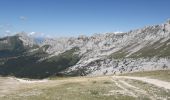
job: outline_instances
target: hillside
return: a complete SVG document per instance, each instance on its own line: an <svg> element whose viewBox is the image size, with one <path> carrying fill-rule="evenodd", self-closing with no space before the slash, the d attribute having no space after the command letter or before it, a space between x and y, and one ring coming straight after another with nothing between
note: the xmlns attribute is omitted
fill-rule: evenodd
<svg viewBox="0 0 170 100"><path fill-rule="evenodd" d="M97 34L88 37L86 36L73 37L59 38L48 38L44 39L41 43L36 43L34 39L30 37L23 33L14 36L6 37L0 39L0 75L5 76L11 75L16 77L39 78L45 78L51 76L89 76L108 75L113 74L128 73L138 71L158 70L163 69L170 69L170 21L167 21L166 23L159 25L148 26L140 29L132 30L128 32L115 34L116 33Z"/></svg>

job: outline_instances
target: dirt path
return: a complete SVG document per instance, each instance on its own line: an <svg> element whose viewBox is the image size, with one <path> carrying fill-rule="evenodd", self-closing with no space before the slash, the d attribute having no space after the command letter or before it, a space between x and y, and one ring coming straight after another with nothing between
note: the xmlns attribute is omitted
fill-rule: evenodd
<svg viewBox="0 0 170 100"><path fill-rule="evenodd" d="M151 100L170 100L169 91L170 93L170 82L168 82L156 79L152 79L144 77L139 77L123 76L112 76L112 80L114 81L116 85L122 89L121 91L123 90L122 94L124 95L128 95L131 94L130 96L136 97L138 98L147 99L144 97L146 97ZM140 86L140 83L138 87L138 84L134 85L133 82L135 80L136 80L147 83L149 84L147 85L151 84L157 87L152 88L154 87L148 87L147 89ZM122 87L124 88L121 88Z"/></svg>
<svg viewBox="0 0 170 100"><path fill-rule="evenodd" d="M156 96L152 96L147 93L148 92L138 87L132 85L123 80L124 79L119 78L115 77L117 78L113 78L113 82L120 88L123 90L116 91L118 90L114 91L116 90L111 91L112 93L116 93L120 92L121 94L126 95L132 96L136 98L140 97L144 97L144 96L149 98L151 100L156 100L157 97Z"/></svg>
<svg viewBox="0 0 170 100"><path fill-rule="evenodd" d="M147 83L152 84L158 87L163 87L161 88L169 89L170 91L170 82L167 82L155 79L151 79L144 77L136 77L122 76L113 76L113 79L117 78L116 79L118 78L119 80L120 78L129 79L142 81Z"/></svg>
<svg viewBox="0 0 170 100"><path fill-rule="evenodd" d="M121 84L120 83L118 80L113 80L114 83L121 89L123 90L115 90L117 91L114 90L109 92L115 93L114 92L116 93L120 93L124 95L129 95L130 96L137 97L136 93L135 93L131 91L125 86Z"/></svg>

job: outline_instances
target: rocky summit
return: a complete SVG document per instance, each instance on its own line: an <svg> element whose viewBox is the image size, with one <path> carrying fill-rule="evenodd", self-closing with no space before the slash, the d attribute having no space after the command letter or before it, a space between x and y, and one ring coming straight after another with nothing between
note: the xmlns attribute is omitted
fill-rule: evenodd
<svg viewBox="0 0 170 100"><path fill-rule="evenodd" d="M166 69L170 69L170 19L166 23L159 25L148 26L140 29L132 30L128 32L120 33L115 33L95 34L92 36L67 37L61 38L46 38L40 43L36 43L36 40L29 36L24 32L11 36L4 37L0 39L0 75L5 76L11 75L16 77L37 78L45 78L51 76L88 76L107 75L114 74L129 73L137 71L144 71Z"/></svg>

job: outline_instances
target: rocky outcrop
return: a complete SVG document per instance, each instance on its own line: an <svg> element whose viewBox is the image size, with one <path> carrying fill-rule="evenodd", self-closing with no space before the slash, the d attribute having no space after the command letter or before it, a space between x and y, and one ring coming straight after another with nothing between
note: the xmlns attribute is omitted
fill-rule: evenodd
<svg viewBox="0 0 170 100"><path fill-rule="evenodd" d="M170 68L169 64L170 50L170 21L167 21L165 24L149 26L141 29L134 30L128 31L130 32L115 34L116 33L96 34L90 37L82 36L81 36L77 38L71 38L53 39L44 41L43 45L51 45L51 47L46 51L50 54L54 54L56 55L69 49L75 47L79 47L81 51L77 52L81 57L80 61L74 66L70 67L66 72L71 73L76 72L80 75L91 75L112 74L137 71L146 70L151 70L162 69L165 67L162 66L169 66L165 68L167 68ZM156 60L158 62L154 62L155 58L160 60ZM127 61L128 65L123 62Z"/></svg>
<svg viewBox="0 0 170 100"><path fill-rule="evenodd" d="M42 43L36 43L33 38L23 33L17 34L14 39L11 37L7 37L3 39L0 39L0 48L3 48L7 46L9 47L10 52L17 50L18 54L22 55L19 51L21 46L24 51L25 56L19 61L23 61L24 57L23 67L25 65L30 66L25 57L29 57L29 60L32 61L31 58L36 58L35 62L31 62L32 66L42 65L47 65L45 66L41 75L47 76L54 74L49 74L48 68L47 66L52 66L52 69L49 69L56 75L60 74L73 75L104 75L125 73L137 71L142 71L164 69L170 69L170 21L167 21L166 23L159 25L148 26L140 29L132 30L128 32L120 33L116 33L96 34L92 36L67 37L63 38L49 38L43 39ZM7 64L8 62L0 61L0 63L8 65L9 68L13 68ZM9 44L13 44L13 48L10 48ZM66 60L67 61L61 61L60 57ZM12 38L14 42L8 42ZM53 71L53 68L57 70L57 73ZM14 63L17 65L17 58ZM0 51L1 55L5 52ZM3 70L7 70L6 67L4 67ZM63 64L66 67L62 68ZM26 74L27 70L21 69L24 70ZM24 50L28 48L30 50ZM66 64L63 62L69 62ZM48 72L48 75L44 73ZM2 69L0 66L0 71ZM63 69L59 71L58 69ZM10 63L13 63L11 60ZM38 73L34 73L35 75Z"/></svg>

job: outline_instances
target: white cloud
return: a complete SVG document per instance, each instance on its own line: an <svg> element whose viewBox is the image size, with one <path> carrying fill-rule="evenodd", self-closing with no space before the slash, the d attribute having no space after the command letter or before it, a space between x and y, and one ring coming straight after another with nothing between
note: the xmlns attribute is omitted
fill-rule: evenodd
<svg viewBox="0 0 170 100"><path fill-rule="evenodd" d="M11 30L5 30L3 36L9 36L14 35L14 32L11 32Z"/></svg>
<svg viewBox="0 0 170 100"><path fill-rule="evenodd" d="M31 36L36 34L36 32L31 32L27 35L31 35Z"/></svg>
<svg viewBox="0 0 170 100"><path fill-rule="evenodd" d="M11 33L11 31L10 30L6 30L5 33Z"/></svg>
<svg viewBox="0 0 170 100"><path fill-rule="evenodd" d="M29 36L36 37L42 37L40 38L44 37L47 37L44 33L38 32L32 32L28 33Z"/></svg>
<svg viewBox="0 0 170 100"><path fill-rule="evenodd" d="M124 32L119 31L117 31L113 33L117 34L122 33Z"/></svg>
<svg viewBox="0 0 170 100"><path fill-rule="evenodd" d="M19 19L24 21L27 20L27 17L23 16L20 16Z"/></svg>

